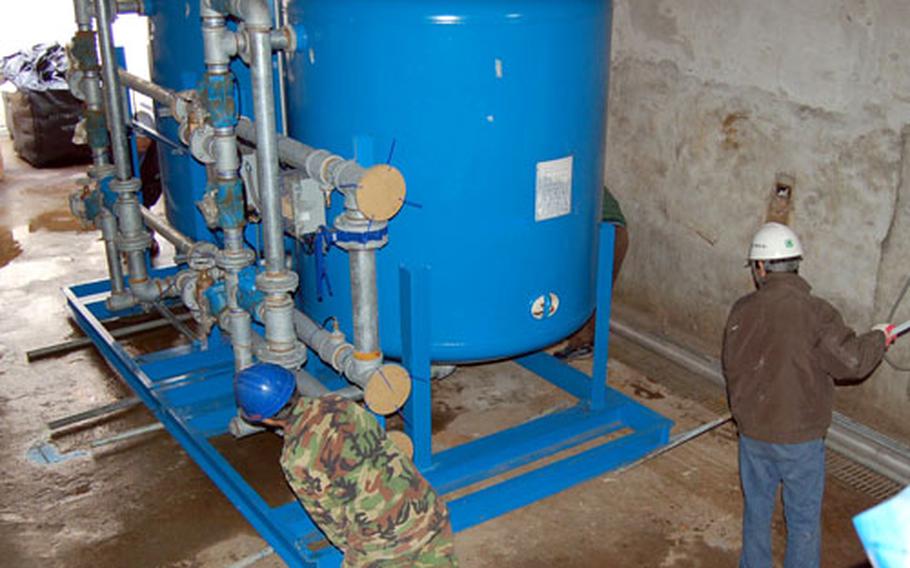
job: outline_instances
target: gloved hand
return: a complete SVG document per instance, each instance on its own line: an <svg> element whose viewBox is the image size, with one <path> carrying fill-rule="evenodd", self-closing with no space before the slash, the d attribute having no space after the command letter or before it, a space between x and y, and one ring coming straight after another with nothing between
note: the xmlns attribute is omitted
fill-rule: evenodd
<svg viewBox="0 0 910 568"><path fill-rule="evenodd" d="M892 333L895 327L893 324L886 323L882 323L875 326L871 329L881 331L885 336L886 347L889 347L896 340L897 336Z"/></svg>

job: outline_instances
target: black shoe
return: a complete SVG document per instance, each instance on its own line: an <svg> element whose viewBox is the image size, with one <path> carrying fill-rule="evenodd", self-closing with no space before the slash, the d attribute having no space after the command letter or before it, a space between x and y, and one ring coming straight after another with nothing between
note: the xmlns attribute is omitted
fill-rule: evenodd
<svg viewBox="0 0 910 568"><path fill-rule="evenodd" d="M569 361L591 357L593 353L593 345L589 344L577 346L568 345L559 351L557 351L552 355L558 359Z"/></svg>

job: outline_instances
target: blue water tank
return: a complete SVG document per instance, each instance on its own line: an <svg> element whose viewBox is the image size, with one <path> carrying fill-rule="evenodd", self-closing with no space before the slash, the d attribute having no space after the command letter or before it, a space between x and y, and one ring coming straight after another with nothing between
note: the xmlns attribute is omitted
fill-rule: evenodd
<svg viewBox="0 0 910 568"><path fill-rule="evenodd" d="M401 170L408 184L407 204L390 223L390 242L378 254L380 329L384 352L394 357L401 355L399 288L399 265L430 267L431 357L438 362L481 361L531 352L558 341L582 325L594 309L596 226L600 215L611 12L609 0L289 0L288 21L305 29L306 43L290 58L288 73L290 135L313 145L356 158L364 165L389 162ZM351 333L348 259L344 250L332 249L325 260L333 295L316 293L315 256L303 245L297 251L302 307L318 321L336 316L345 332ZM328 219L342 212L342 200L336 195Z"/></svg>

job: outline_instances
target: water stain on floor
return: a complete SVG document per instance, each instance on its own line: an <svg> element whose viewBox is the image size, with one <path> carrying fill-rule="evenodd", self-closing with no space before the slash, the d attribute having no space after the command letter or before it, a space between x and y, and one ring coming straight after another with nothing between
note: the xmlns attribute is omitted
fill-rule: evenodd
<svg viewBox="0 0 910 568"><path fill-rule="evenodd" d="M60 209L60 210L47 211L40 214L33 218L29 222L29 232L35 232L40 230L44 230L57 232L66 231L82 232L87 231L95 231L93 227L83 225L83 223L76 219L69 210Z"/></svg>
<svg viewBox="0 0 910 568"><path fill-rule="evenodd" d="M7 265L13 260L22 254L22 248L17 240L14 239L11 230L5 227L0 227L0 268Z"/></svg>

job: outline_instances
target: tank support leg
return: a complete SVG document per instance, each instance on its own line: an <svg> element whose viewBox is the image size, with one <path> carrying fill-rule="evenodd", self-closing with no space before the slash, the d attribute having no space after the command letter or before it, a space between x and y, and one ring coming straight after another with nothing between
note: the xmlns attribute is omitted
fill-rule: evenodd
<svg viewBox="0 0 910 568"><path fill-rule="evenodd" d="M597 289L594 353L591 388L589 403L592 410L600 410L604 408L607 376L609 325L611 311L613 258L615 231L613 223L602 222L599 227L598 250Z"/></svg>
<svg viewBox="0 0 910 568"><path fill-rule="evenodd" d="M429 268L420 266L413 271L401 266L400 273L401 314L403 359L404 366L411 372L412 393L404 408L403 415L406 431L414 445L414 460L419 469L424 469L430 466L432 459L431 374L430 346L429 279Z"/></svg>

